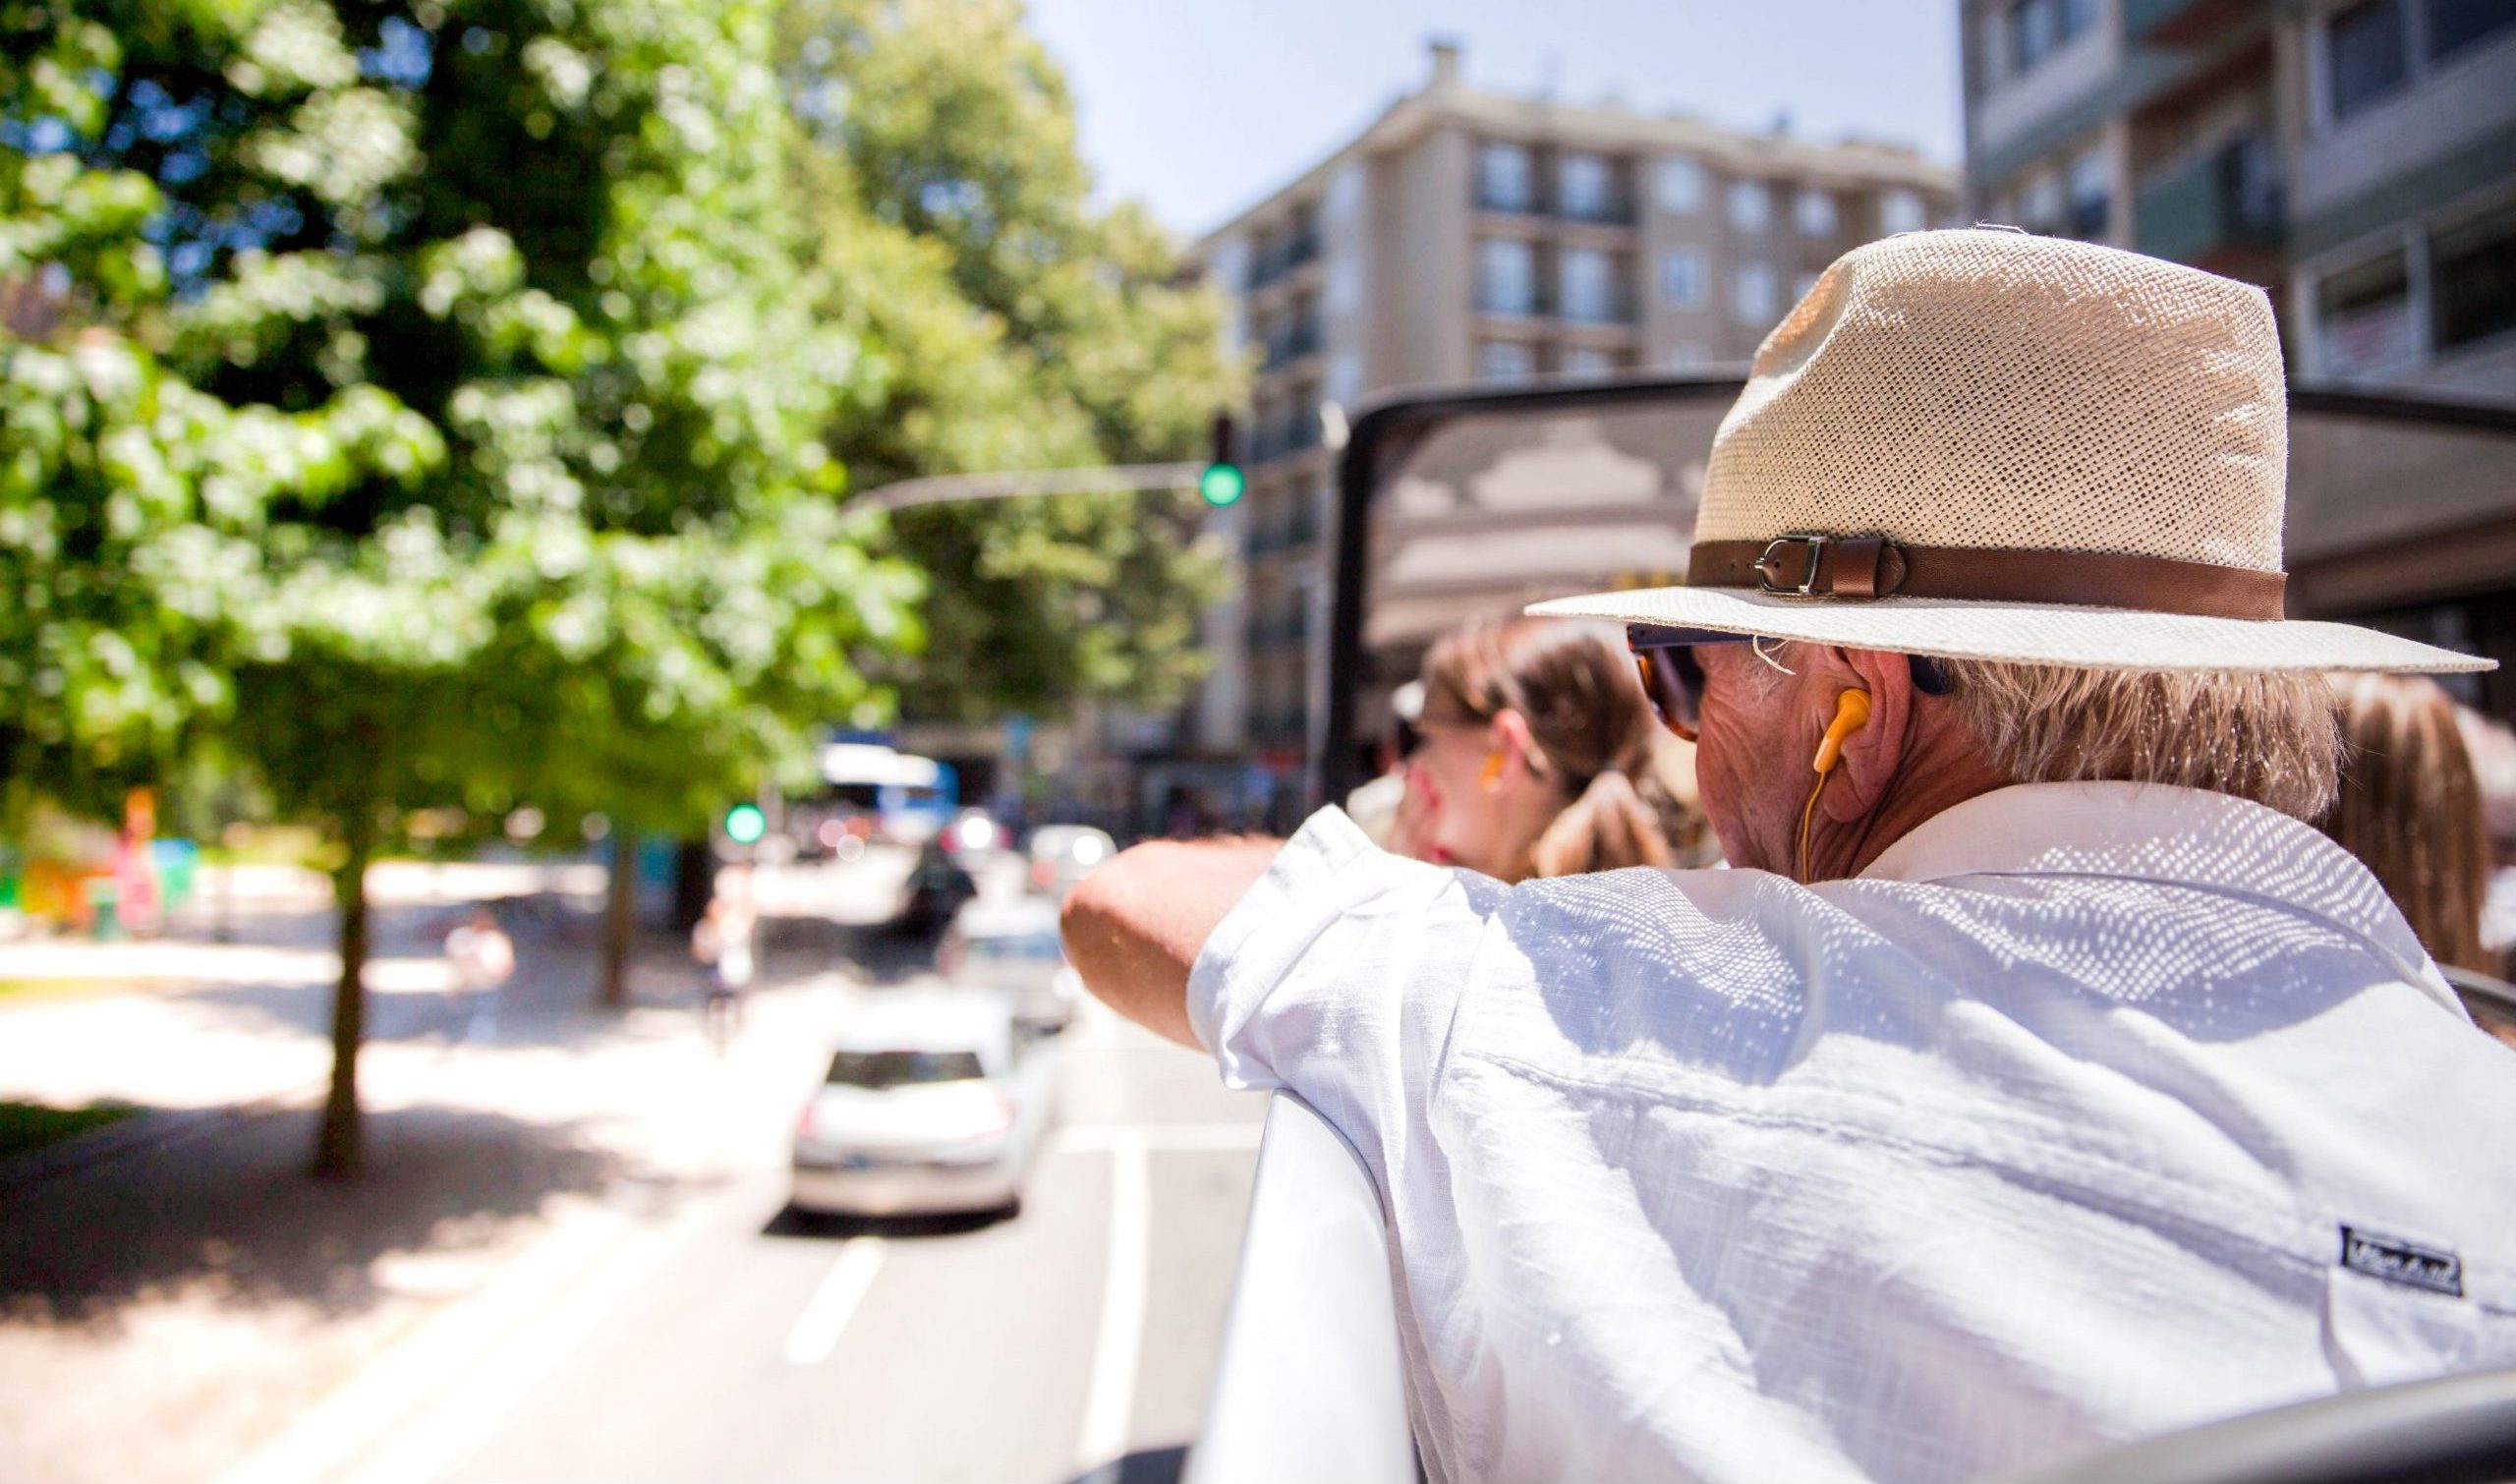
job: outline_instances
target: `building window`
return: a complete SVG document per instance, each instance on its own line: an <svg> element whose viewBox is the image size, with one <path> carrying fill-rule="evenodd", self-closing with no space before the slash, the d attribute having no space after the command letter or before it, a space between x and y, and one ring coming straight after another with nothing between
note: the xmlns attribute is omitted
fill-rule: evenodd
<svg viewBox="0 0 2516 1484"><path fill-rule="evenodd" d="M1536 311L1535 277L1532 247L1526 242L1505 239L1486 239L1478 245L1478 308L1487 313L1505 314L1531 314Z"/></svg>
<svg viewBox="0 0 2516 1484"><path fill-rule="evenodd" d="M1704 255L1697 249L1675 249L1664 252L1660 257L1660 289L1664 302L1672 308L1692 309L1702 306L1706 296L1707 272Z"/></svg>
<svg viewBox="0 0 2516 1484"><path fill-rule="evenodd" d="M1567 319L1594 323L1612 322L1619 317L1613 261L1607 253L1594 249L1567 249L1560 255L1561 312Z"/></svg>
<svg viewBox="0 0 2516 1484"><path fill-rule="evenodd" d="M2098 0L2018 0L2008 11L2009 49L2012 75L2022 75L2030 71L2095 26Z"/></svg>
<svg viewBox="0 0 2516 1484"><path fill-rule="evenodd" d="M2516 206L2509 206L2469 224L2435 233L2430 251L2434 347L2441 351L2472 343L2516 328Z"/></svg>
<svg viewBox="0 0 2516 1484"><path fill-rule="evenodd" d="M2030 232L2042 235L2061 235L2065 227L2065 193L2060 175L2048 170L2030 180L2021 195L2019 224Z"/></svg>
<svg viewBox="0 0 2516 1484"><path fill-rule="evenodd" d="M1575 377L1601 377L1610 375L1620 369L1619 358L1612 352L1592 347L1572 347L1564 352L1562 368L1565 374Z"/></svg>
<svg viewBox="0 0 2516 1484"><path fill-rule="evenodd" d="M1771 267L1763 264L1749 263L1739 268L1734 281L1733 308L1735 317L1742 323L1760 328L1770 325L1778 316L1775 274Z"/></svg>
<svg viewBox="0 0 2516 1484"><path fill-rule="evenodd" d="M1613 174L1609 161L1602 156L1581 152L1565 152L1558 161L1558 185L1560 209L1565 216L1580 220L1606 221L1617 215Z"/></svg>
<svg viewBox="0 0 2516 1484"><path fill-rule="evenodd" d="M1796 221L1800 233L1804 236L1820 238L1833 236L1837 229L1837 212L1833 197L1825 191L1809 188L1800 191L1796 202Z"/></svg>
<svg viewBox="0 0 2516 1484"><path fill-rule="evenodd" d="M1532 209L1532 177L1529 151L1521 145L1504 143L1487 143L1480 147L1478 162L1478 198L1481 208L1500 211L1524 212Z"/></svg>
<svg viewBox="0 0 2516 1484"><path fill-rule="evenodd" d="M2324 276L2316 290L2317 320L2323 369L2327 374L2344 377L2365 375L2394 368L2409 360L2416 350L2406 257L2399 249L2361 265Z"/></svg>
<svg viewBox="0 0 2516 1484"><path fill-rule="evenodd" d="M2386 97L2405 84L2409 77L2409 47L2402 0L2363 0L2358 4L2333 15L2326 24L2327 80L2333 119L2342 120Z"/></svg>
<svg viewBox="0 0 2516 1484"><path fill-rule="evenodd" d="M2068 236L2093 241L2103 238L2109 230L2112 178L2112 163L2102 144L2084 151L2070 162L2066 176Z"/></svg>
<svg viewBox="0 0 2516 1484"><path fill-rule="evenodd" d="M2516 4L2506 0L2426 0L2427 53L2431 61L2440 60L2516 25Z"/></svg>
<svg viewBox="0 0 2516 1484"><path fill-rule="evenodd" d="M1890 235L1920 230L1925 226L1925 208L1919 197L1911 190L1890 190L1879 199L1879 220L1882 233Z"/></svg>
<svg viewBox="0 0 2516 1484"><path fill-rule="evenodd" d="M1760 233L1766 230L1769 218L1769 191L1763 183L1743 181L1731 185L1728 194L1728 212L1733 228L1742 233Z"/></svg>
<svg viewBox="0 0 2516 1484"><path fill-rule="evenodd" d="M1694 371L1707 364L1708 357L1704 347L1700 343L1688 341L1675 344L1664 358L1664 365L1669 370L1679 371Z"/></svg>
<svg viewBox="0 0 2516 1484"><path fill-rule="evenodd" d="M1505 383L1524 380L1534 374L1536 367L1534 351L1528 344L1506 341L1489 341L1479 344L1476 371L1478 380L1491 383Z"/></svg>
<svg viewBox="0 0 2516 1484"><path fill-rule="evenodd" d="M1659 161L1655 177L1655 195L1660 210L1675 214L1693 214L1701 208L1706 189L1706 177L1702 168L1694 159L1672 155Z"/></svg>

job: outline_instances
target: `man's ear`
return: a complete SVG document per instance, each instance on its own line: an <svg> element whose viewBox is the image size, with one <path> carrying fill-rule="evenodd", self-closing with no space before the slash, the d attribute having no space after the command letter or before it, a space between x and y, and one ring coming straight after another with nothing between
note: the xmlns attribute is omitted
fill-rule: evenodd
<svg viewBox="0 0 2516 1484"><path fill-rule="evenodd" d="M1837 649L1827 652L1833 667L1848 667L1851 673L1846 683L1868 692L1870 703L1869 721L1844 739L1837 774L1827 789L1820 807L1833 819L1849 822L1873 810L1902 764L1910 738L1908 734L1915 695L1909 663L1904 656L1885 651Z"/></svg>

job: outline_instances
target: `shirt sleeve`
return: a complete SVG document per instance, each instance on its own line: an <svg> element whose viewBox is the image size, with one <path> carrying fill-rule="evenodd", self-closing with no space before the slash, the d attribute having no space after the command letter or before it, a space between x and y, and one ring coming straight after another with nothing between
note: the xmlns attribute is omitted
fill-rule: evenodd
<svg viewBox="0 0 2516 1484"><path fill-rule="evenodd" d="M1346 1134L1387 1190L1391 1170L1423 1132L1452 1023L1468 990L1471 958L1507 888L1490 879L1401 857L1379 849L1344 812L1331 806L1312 816L1211 936L1192 969L1187 996L1190 1024L1232 1087L1291 1091Z"/></svg>

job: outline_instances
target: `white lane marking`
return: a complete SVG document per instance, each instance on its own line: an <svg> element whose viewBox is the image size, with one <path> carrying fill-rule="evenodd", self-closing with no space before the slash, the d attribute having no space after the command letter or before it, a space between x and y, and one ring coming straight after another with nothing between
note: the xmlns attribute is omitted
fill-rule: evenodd
<svg viewBox="0 0 2516 1484"><path fill-rule="evenodd" d="M1147 1302L1150 1238L1150 1213L1147 1143L1141 1130L1114 1130L1109 1149L1112 1157L1111 1232L1101 1317L1078 1449L1078 1465L1089 1472L1079 1484L1115 1484L1120 1461L1128 1447Z"/></svg>
<svg viewBox="0 0 2516 1484"><path fill-rule="evenodd" d="M788 1364L815 1365L827 1360L883 1265L886 1251L883 1237L862 1234L843 1242L839 1255L799 1315L784 1343L783 1355Z"/></svg>
<svg viewBox="0 0 2516 1484"><path fill-rule="evenodd" d="M1201 1122L1158 1124L1079 1124L1062 1126L1053 1131L1049 1141L1051 1153L1101 1153L1115 1151L1121 1142L1131 1142L1154 1153L1232 1152L1255 1150L1260 1146L1264 1122L1252 1120L1236 1122Z"/></svg>

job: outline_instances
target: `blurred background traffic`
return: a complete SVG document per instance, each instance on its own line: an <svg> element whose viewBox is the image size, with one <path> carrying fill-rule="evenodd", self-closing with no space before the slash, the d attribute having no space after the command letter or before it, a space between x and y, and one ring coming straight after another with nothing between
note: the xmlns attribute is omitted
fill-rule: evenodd
<svg viewBox="0 0 2516 1484"><path fill-rule="evenodd" d="M1083 0L38 0L0 4L0 1478L55 1479L1170 1478L1204 1415L1263 1109L1090 1002L1058 947L1057 902L1135 838L1288 828L1323 800L1387 811L1435 641L1533 598L1682 574L1708 438L1754 346L1837 255L1882 235L1982 220L2114 244L2248 279L2270 291L2295 382L2290 603L2516 662L2516 7L2505 0L1948 0L1215 7ZM2516 857L2516 763L2492 785L2493 739L2476 747L2498 858ZM2472 726L2516 714L2506 671L2450 681ZM1677 805L1693 784L1678 748L1660 759Z"/></svg>

